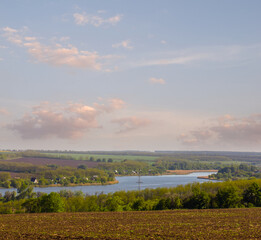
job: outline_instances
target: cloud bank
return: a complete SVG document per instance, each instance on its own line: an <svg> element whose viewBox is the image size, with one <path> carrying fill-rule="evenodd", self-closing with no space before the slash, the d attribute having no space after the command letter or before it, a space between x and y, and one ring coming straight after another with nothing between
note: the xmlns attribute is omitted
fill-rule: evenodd
<svg viewBox="0 0 261 240"><path fill-rule="evenodd" d="M234 117L230 115L226 115L221 117L214 120L214 123L199 129L193 130L186 134L181 134L178 138L178 140L187 145L196 145L205 144L211 142L218 144L240 146L253 146L260 145L261 141L261 114L257 114L246 117L240 118Z"/></svg>
<svg viewBox="0 0 261 240"><path fill-rule="evenodd" d="M0 108L0 114L7 116L10 115L9 111L8 110L4 108Z"/></svg>
<svg viewBox="0 0 261 240"><path fill-rule="evenodd" d="M115 111L120 109L124 106L124 102L119 99L109 99L108 102L102 105L96 104L93 106L86 105L81 103L71 103L66 106L58 104L52 104L48 102L45 102L37 106L33 107L31 113L26 113L23 117L12 124L8 124L6 127L10 130L17 132L23 139L34 139L53 138L70 139L81 138L86 132L96 128L102 127L98 122L98 118L100 115Z"/></svg>
<svg viewBox="0 0 261 240"><path fill-rule="evenodd" d="M118 124L121 128L119 132L118 130L118 133L123 133L135 130L146 127L147 126L150 124L150 120L149 120L145 118L139 118L135 116L131 116L133 117L129 117L117 119L112 120L112 123Z"/></svg>

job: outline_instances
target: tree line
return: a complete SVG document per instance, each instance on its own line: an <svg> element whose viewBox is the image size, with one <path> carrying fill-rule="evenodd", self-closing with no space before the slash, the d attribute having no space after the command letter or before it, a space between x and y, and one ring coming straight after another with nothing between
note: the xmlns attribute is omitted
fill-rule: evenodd
<svg viewBox="0 0 261 240"><path fill-rule="evenodd" d="M261 173L257 167L256 166L242 163L238 165L233 164L229 166L221 168L216 174L209 175L211 179L226 180L230 179L235 180L245 178L250 178L252 177L257 178L261 178Z"/></svg>
<svg viewBox="0 0 261 240"><path fill-rule="evenodd" d="M220 208L234 208L257 207L261 207L261 179L243 180L223 182L207 182L201 184L197 183L182 185L172 188L167 188L147 189L140 191L119 191L114 193L104 194L102 193L94 195L84 195L81 191L74 192L63 190L58 193L53 192L49 194L41 193L34 193L32 187L24 185L19 189L17 194L14 192L6 192L4 196L0 196L0 213L21 213L26 212L30 213L51 212L75 212L98 211L145 211L156 210L179 209L197 209Z"/></svg>
<svg viewBox="0 0 261 240"><path fill-rule="evenodd" d="M62 167L54 165L40 166L33 165L29 164L16 163L0 162L0 187L7 188L13 187L14 188L19 188L24 182L29 185L40 186L58 184L63 186L67 186L71 184L76 184L99 183L104 184L110 181L115 181L115 177L113 173L108 173L101 169L92 168L88 168L84 165L79 165L78 168L68 167ZM14 173L19 174L15 177L12 177L10 173Z"/></svg>

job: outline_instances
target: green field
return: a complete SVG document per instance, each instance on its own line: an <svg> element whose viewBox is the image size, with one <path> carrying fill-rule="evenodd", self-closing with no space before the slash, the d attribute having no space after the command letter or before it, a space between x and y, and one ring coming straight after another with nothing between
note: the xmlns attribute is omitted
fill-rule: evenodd
<svg viewBox="0 0 261 240"><path fill-rule="evenodd" d="M140 155L142 156L134 155L115 155L97 154L93 154L75 153L48 153L49 156L53 156L56 157L58 156L62 158L63 157L71 157L76 160L86 160L91 158L92 156L95 160L100 159L105 159L107 160L111 158L113 161L118 162L125 160L146 161L144 162L154 162L159 158L156 156L146 156Z"/></svg>
<svg viewBox="0 0 261 240"><path fill-rule="evenodd" d="M249 208L251 209L189 210L157 211L145 212L113 212L91 213L55 213L2 215L0 219L0 239L99 239L210 239L261 239L261 208Z"/></svg>

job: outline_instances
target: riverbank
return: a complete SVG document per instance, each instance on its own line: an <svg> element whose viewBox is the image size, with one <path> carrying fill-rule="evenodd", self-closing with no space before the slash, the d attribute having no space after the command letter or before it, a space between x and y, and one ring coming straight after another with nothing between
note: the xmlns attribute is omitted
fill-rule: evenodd
<svg viewBox="0 0 261 240"><path fill-rule="evenodd" d="M170 175L185 175L198 172L218 172L218 170L213 170L214 169L210 170L167 170L166 173L163 174ZM205 176L203 177L207 177L209 176Z"/></svg>
<svg viewBox="0 0 261 240"><path fill-rule="evenodd" d="M81 183L77 184L71 183L67 185L58 184L42 185L34 185L34 187L44 188L49 187L68 187L85 186L93 186L110 185L117 184L120 182L117 180L113 180L115 181L109 181L105 183Z"/></svg>
<svg viewBox="0 0 261 240"><path fill-rule="evenodd" d="M209 176L199 176L196 178L200 179L211 180L216 181L214 180L219 181L222 179L209 178Z"/></svg>
<svg viewBox="0 0 261 240"><path fill-rule="evenodd" d="M81 183L77 184L71 183L67 185L58 184L42 185L33 184L33 185L31 186L40 188L55 187L68 187L85 186L95 186L112 185L117 184L120 182L117 180L113 180L115 181L109 181L105 183ZM9 188L0 187L0 189L6 189L8 190Z"/></svg>

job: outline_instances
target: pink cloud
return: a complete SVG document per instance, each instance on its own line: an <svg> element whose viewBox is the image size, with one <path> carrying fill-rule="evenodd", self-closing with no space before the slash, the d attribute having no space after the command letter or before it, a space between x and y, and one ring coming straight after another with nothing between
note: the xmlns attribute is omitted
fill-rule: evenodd
<svg viewBox="0 0 261 240"><path fill-rule="evenodd" d="M54 109L51 105L46 103L35 107L31 113L27 113L22 118L18 120L13 124L8 125L8 128L17 132L25 139L44 138L56 137L59 138L78 138L82 137L85 131L95 128L99 127L96 119L97 115L95 112L86 110L80 112L71 108L60 107L60 109ZM87 107L82 105L82 108Z"/></svg>
<svg viewBox="0 0 261 240"><path fill-rule="evenodd" d="M102 114L106 114L107 110L98 109L94 106L91 106L80 103L71 103L67 106L63 106L58 104L52 104L48 102L44 102L37 106L33 107L31 112L26 114L21 118L12 124L7 125L7 128L16 132L20 134L22 138L26 139L49 138L55 138L70 139L81 138L86 132L96 128L100 128L101 126L98 122L98 117ZM109 108L112 100L110 98L107 102ZM114 108L115 111L120 108ZM116 101L120 102L120 98ZM103 105L106 107L106 104Z"/></svg>
<svg viewBox="0 0 261 240"><path fill-rule="evenodd" d="M0 114L5 115L5 116L10 115L9 111L4 108L0 108Z"/></svg>
<svg viewBox="0 0 261 240"><path fill-rule="evenodd" d="M214 123L210 124L204 128L193 130L186 134L181 134L177 139L184 144L189 144L193 145L200 144L204 144L212 141L212 142L244 146L255 145L261 143L261 114L256 114L248 117L238 118L234 117L230 115L226 115L218 118L214 120Z"/></svg>
<svg viewBox="0 0 261 240"><path fill-rule="evenodd" d="M226 119L222 121L217 125L210 128L210 130L211 130L216 133L221 140L240 142L251 142L260 143L261 141L261 114L257 114L244 118L234 118Z"/></svg>
<svg viewBox="0 0 261 240"><path fill-rule="evenodd" d="M149 82L153 84L159 84L164 85L166 83L164 79L162 78L153 78L153 77L149 79Z"/></svg>
<svg viewBox="0 0 261 240"><path fill-rule="evenodd" d="M207 140L212 136L212 133L208 130L193 130L192 132L191 130L189 134L184 134L184 133L179 136L178 139L180 141L184 144L187 145L194 145L199 144L206 141Z"/></svg>
<svg viewBox="0 0 261 240"><path fill-rule="evenodd" d="M109 99L106 104L96 103L94 103L94 107L98 110L104 112L104 111L108 113L112 112L116 110L122 109L126 104L122 99L114 98L110 99Z"/></svg>
<svg viewBox="0 0 261 240"><path fill-rule="evenodd" d="M4 27L6 28L2 28L4 38L5 37L9 42L13 42L12 43L17 45L20 46L23 44L23 40L18 30L8 27Z"/></svg>
<svg viewBox="0 0 261 240"><path fill-rule="evenodd" d="M117 119L112 120L112 123L115 123L119 125L120 127L120 131L119 129L118 133L122 133L131 131L145 127L149 125L150 124L150 120L143 118L139 118L135 116L131 116L133 117L129 117Z"/></svg>
<svg viewBox="0 0 261 240"><path fill-rule="evenodd" d="M58 66L66 65L71 67L82 68L87 68L97 70L101 70L102 65L99 61L103 58L96 53L97 52L79 51L76 47L70 46L72 47L64 47L57 45L52 47L43 45L38 42L28 42L23 45L28 48L28 51L37 61L47 63L51 65Z"/></svg>

